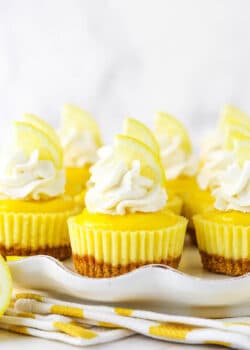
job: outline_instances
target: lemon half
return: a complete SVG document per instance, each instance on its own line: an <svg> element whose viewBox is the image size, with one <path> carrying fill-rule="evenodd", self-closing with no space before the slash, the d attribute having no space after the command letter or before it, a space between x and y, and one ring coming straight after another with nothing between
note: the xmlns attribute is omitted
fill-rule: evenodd
<svg viewBox="0 0 250 350"><path fill-rule="evenodd" d="M0 316L2 316L8 307L10 303L11 299L13 286L12 279L9 269L7 264L1 255L0 256Z"/></svg>

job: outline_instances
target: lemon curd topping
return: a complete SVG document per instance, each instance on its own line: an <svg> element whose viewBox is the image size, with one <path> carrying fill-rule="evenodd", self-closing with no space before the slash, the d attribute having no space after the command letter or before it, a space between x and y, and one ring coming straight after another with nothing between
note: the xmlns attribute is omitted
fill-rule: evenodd
<svg viewBox="0 0 250 350"><path fill-rule="evenodd" d="M101 228L103 229L128 230L151 230L164 228L176 225L180 222L185 219L181 217L166 211L165 209L161 211L153 213L142 213L138 212L133 214L119 215L112 215L91 213L85 209L82 213L75 218L75 222L80 225L84 225L86 227L95 227L95 229Z"/></svg>
<svg viewBox="0 0 250 350"><path fill-rule="evenodd" d="M0 212L19 212L26 213L24 212L31 213L51 213L72 210L74 207L74 202L69 200L66 201L63 197L53 198L55 199L45 200L12 200L6 199L8 200L0 200Z"/></svg>
<svg viewBox="0 0 250 350"><path fill-rule="evenodd" d="M237 225L246 226L250 226L250 213L246 213L238 211L226 211L212 210L202 214L202 218L216 223L223 224Z"/></svg>

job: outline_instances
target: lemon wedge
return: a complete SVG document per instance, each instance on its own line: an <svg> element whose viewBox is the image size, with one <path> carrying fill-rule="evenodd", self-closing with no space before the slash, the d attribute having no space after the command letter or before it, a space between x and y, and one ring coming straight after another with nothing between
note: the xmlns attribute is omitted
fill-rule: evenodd
<svg viewBox="0 0 250 350"><path fill-rule="evenodd" d="M23 121L34 126L35 128L39 129L46 134L51 139L52 143L54 143L59 147L61 147L61 144L60 139L58 135L52 126L42 119L34 115L26 113L24 113L23 116L22 121Z"/></svg>
<svg viewBox="0 0 250 350"><path fill-rule="evenodd" d="M236 154L237 159L240 166L241 167L244 165L245 161L250 161L250 140L248 141L243 141L235 140L235 145L234 143Z"/></svg>
<svg viewBox="0 0 250 350"><path fill-rule="evenodd" d="M170 140L176 137L180 137L181 141L181 147L186 153L190 154L192 151L192 145L187 131L183 124L177 119L174 117L166 113L162 112L157 112L156 114L155 129L156 136L159 137L166 135Z"/></svg>
<svg viewBox="0 0 250 350"><path fill-rule="evenodd" d="M239 109L231 105L226 105L228 106L225 106L222 112L219 123L219 128L223 131L229 127L236 126L240 126L246 128L250 131L250 117Z"/></svg>
<svg viewBox="0 0 250 350"><path fill-rule="evenodd" d="M62 168L63 162L63 155L62 148L52 141L50 137L40 129L29 123L20 121L16 121L14 124L15 140L17 147L21 148L28 156L36 149L39 151L39 158L42 160L50 160L54 163L57 168Z"/></svg>
<svg viewBox="0 0 250 350"><path fill-rule="evenodd" d="M233 150L235 149L235 142L238 141L250 141L250 132L249 130L242 127L236 126L231 126L226 129L224 144L225 148L232 151Z"/></svg>
<svg viewBox="0 0 250 350"><path fill-rule="evenodd" d="M141 175L151 179L155 183L159 183L164 186L165 184L165 173L161 163L158 156L146 145L140 141L134 138L124 135L116 135L114 145L115 155L124 160L126 164L130 166L134 160L139 160L141 165Z"/></svg>
<svg viewBox="0 0 250 350"><path fill-rule="evenodd" d="M77 106L72 105L70 104L66 104L63 108L63 118L62 133L66 133L73 127L80 131L86 131L90 132L93 136L98 147L102 146L102 142L100 132L98 126L96 122L91 115L82 109Z"/></svg>
<svg viewBox="0 0 250 350"><path fill-rule="evenodd" d="M147 145L156 155L160 156L160 149L157 141L155 137L151 131L146 125L139 121L133 118L127 117L124 122L123 128L125 135L135 138Z"/></svg>
<svg viewBox="0 0 250 350"><path fill-rule="evenodd" d="M11 300L13 284L12 282L12 278L7 264L1 255L0 256L0 316L2 316L4 312L5 312L9 305Z"/></svg>

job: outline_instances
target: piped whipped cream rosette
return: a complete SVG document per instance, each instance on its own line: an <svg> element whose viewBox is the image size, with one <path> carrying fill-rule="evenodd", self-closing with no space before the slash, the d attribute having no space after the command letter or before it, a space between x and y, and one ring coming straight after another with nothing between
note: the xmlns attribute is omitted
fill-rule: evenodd
<svg viewBox="0 0 250 350"><path fill-rule="evenodd" d="M249 213L250 211L250 159L241 166L236 162L235 162L228 167L220 177L220 182L218 186L213 192L213 194L216 199L215 204L215 208L225 211L234 210Z"/></svg>
<svg viewBox="0 0 250 350"><path fill-rule="evenodd" d="M26 155L24 151L14 151L7 156L9 157L5 157L1 160L0 179L0 199L24 199L37 200L59 196L64 193L65 179L64 169L57 169L51 160L43 160L39 159L39 150L35 149L30 155Z"/></svg>
<svg viewBox="0 0 250 350"><path fill-rule="evenodd" d="M12 145L12 151L1 157L0 176L0 224L2 228L0 232L0 253L4 255L22 255L47 254L62 259L68 257L71 253L66 222L68 217L76 213L74 202L64 200L65 174L63 168L63 154L59 139L53 128L44 121L33 115L25 114L22 120L14 123L14 135Z"/></svg>
<svg viewBox="0 0 250 350"><path fill-rule="evenodd" d="M186 226L186 219L166 211L167 195L165 187L165 175L161 163L155 153L146 145L134 138L123 135L117 135L112 148L105 148L99 151L99 160L91 169L91 176L89 182L89 188L86 195L86 209L78 216L69 220L69 229L75 267L79 273L92 277L110 277L119 275L146 264L159 263L177 267L182 253Z"/></svg>
<svg viewBox="0 0 250 350"><path fill-rule="evenodd" d="M250 135L246 129L241 129L237 126L230 129L226 136L225 148L235 153L234 159L218 177L218 183L212 193L215 198L215 209L194 217L197 240L204 267L211 271L232 275L241 275L250 271L250 178Z"/></svg>
<svg viewBox="0 0 250 350"><path fill-rule="evenodd" d="M140 160L135 160L129 165L125 163L123 159L118 157L114 154L114 150L107 146L99 150L99 160L91 169L91 178L89 182L89 188L86 197L86 204L89 210L93 212L97 212L106 214L121 215L128 213L134 213L139 211L144 212L153 212L161 209L165 207L167 199L167 194L163 187L159 183L155 183L152 179L141 175L141 165Z"/></svg>
<svg viewBox="0 0 250 350"><path fill-rule="evenodd" d="M97 160L97 151L102 144L100 132L96 122L91 115L82 109L74 105L66 104L63 108L62 123L61 128L59 133L63 148L64 156L64 162L66 170L66 192L68 196L73 198L79 206L83 207L83 201L86 185L86 183L90 176L89 169Z"/></svg>

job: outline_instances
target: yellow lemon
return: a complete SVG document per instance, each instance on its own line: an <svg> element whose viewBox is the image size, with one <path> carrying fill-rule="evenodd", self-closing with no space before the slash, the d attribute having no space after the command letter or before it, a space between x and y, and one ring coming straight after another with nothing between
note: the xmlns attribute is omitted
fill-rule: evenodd
<svg viewBox="0 0 250 350"><path fill-rule="evenodd" d="M1 255L0 256L0 316L2 316L4 312L5 312L9 305L11 300L13 284L12 283L12 278L7 264Z"/></svg>

